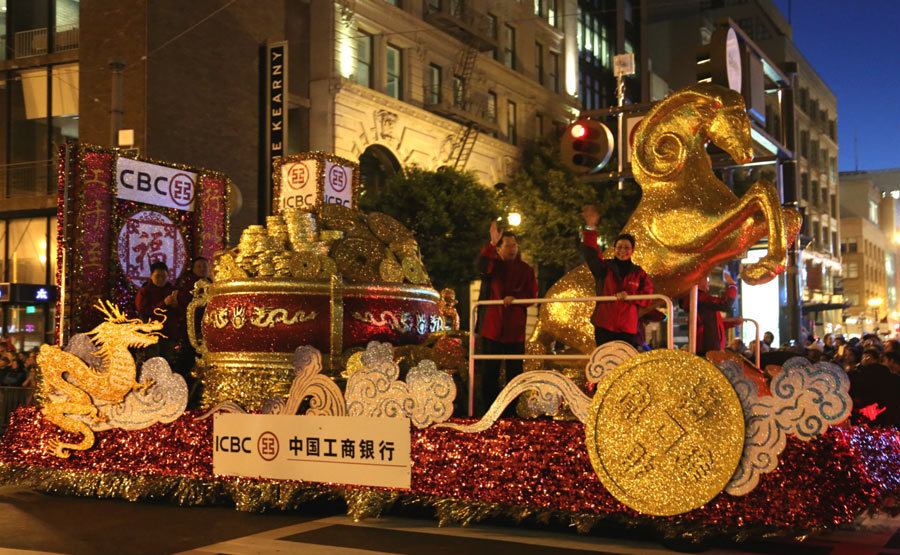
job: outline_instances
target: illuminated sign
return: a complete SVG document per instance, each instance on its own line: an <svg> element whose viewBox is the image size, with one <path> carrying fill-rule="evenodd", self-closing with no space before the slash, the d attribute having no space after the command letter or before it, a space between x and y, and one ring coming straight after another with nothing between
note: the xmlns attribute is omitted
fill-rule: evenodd
<svg viewBox="0 0 900 555"><path fill-rule="evenodd" d="M28 314L32 314L36 313L36 307L34 306L27 306L26 309L26 313ZM28 330L26 329L26 331L30 331Z"/></svg>
<svg viewBox="0 0 900 555"><path fill-rule="evenodd" d="M57 289L55 286L38 284L12 284L12 293L5 300L20 303L42 303L55 302L57 297Z"/></svg>

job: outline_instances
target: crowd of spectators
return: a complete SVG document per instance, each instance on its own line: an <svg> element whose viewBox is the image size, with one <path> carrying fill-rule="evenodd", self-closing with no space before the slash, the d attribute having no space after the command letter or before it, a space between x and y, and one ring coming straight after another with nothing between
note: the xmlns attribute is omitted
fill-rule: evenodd
<svg viewBox="0 0 900 555"><path fill-rule="evenodd" d="M827 334L820 339L810 335L803 346L785 345L776 349L771 345L774 338L768 331L760 344L760 368L765 369L771 365L780 366L790 358L797 356L803 356L812 362L831 362L844 368L850 378L850 394L854 405L852 423L900 427L900 339L883 339L876 334L867 333L860 338L854 337L847 340L841 335ZM741 354L750 360L755 361L757 347L754 340L746 348L739 337L729 343L727 349Z"/></svg>
<svg viewBox="0 0 900 555"><path fill-rule="evenodd" d="M7 387L33 387L37 370L37 363L36 358L40 348L36 347L26 352L18 352L12 344L7 342L0 342L0 386Z"/></svg>

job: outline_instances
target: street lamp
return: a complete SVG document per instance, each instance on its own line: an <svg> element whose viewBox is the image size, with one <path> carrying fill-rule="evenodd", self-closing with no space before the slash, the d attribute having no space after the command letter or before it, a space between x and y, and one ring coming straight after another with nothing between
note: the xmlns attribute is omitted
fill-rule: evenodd
<svg viewBox="0 0 900 555"><path fill-rule="evenodd" d="M521 224L521 215L517 212L510 212L508 215L508 222L510 226L515 227Z"/></svg>

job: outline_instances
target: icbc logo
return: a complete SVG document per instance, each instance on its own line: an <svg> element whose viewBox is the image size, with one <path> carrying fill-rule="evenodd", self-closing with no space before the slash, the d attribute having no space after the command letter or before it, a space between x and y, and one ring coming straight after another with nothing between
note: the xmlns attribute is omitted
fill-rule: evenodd
<svg viewBox="0 0 900 555"><path fill-rule="evenodd" d="M271 461L277 457L279 450L279 443L277 437L271 432L262 432L259 438L257 448L261 458L266 461Z"/></svg>
<svg viewBox="0 0 900 555"><path fill-rule="evenodd" d="M336 166L332 166L329 172L329 178L332 189L336 192L341 192L346 188L347 184L346 174L343 167Z"/></svg>
<svg viewBox="0 0 900 555"><path fill-rule="evenodd" d="M309 179L309 172L305 164L299 163L292 166L288 173L288 185L293 189L301 189L305 187Z"/></svg>
<svg viewBox="0 0 900 555"><path fill-rule="evenodd" d="M169 195L173 202L180 206L189 206L193 200L195 192L195 188L194 183L191 177L185 174L177 174L169 180Z"/></svg>

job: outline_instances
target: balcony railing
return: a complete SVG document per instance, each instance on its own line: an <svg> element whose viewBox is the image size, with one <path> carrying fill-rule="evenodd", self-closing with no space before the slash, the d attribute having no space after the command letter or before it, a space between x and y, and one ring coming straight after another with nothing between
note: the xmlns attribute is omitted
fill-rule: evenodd
<svg viewBox="0 0 900 555"><path fill-rule="evenodd" d="M17 32L14 37L15 53L15 58L22 58L47 54L49 46L48 41L48 28L40 28L26 31ZM54 31L54 51L59 52L77 49L79 45L79 24L70 24L56 27Z"/></svg>
<svg viewBox="0 0 900 555"><path fill-rule="evenodd" d="M465 96L463 92L448 85L443 86L438 90L434 90L431 86L425 85L425 104L428 109L449 119L462 123L476 122L483 131L498 131L496 119L496 107L492 108L487 94L483 93L473 92Z"/></svg>
<svg viewBox="0 0 900 555"><path fill-rule="evenodd" d="M49 181L51 175L55 173L55 163L53 159L0 165L0 189L5 197L15 197L41 195L46 195L51 193L53 185Z"/></svg>
<svg viewBox="0 0 900 555"><path fill-rule="evenodd" d="M498 44L494 24L488 14L474 9L470 0L429 0L426 4L425 20L455 36L463 42L474 46L481 51L485 51L498 48Z"/></svg>

